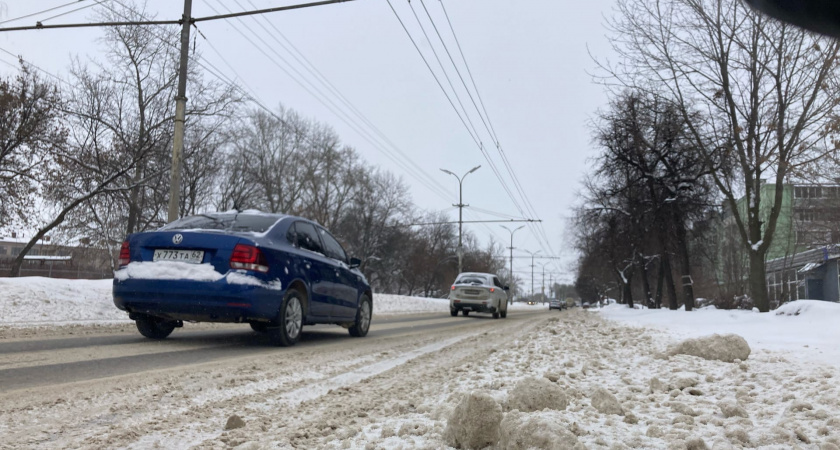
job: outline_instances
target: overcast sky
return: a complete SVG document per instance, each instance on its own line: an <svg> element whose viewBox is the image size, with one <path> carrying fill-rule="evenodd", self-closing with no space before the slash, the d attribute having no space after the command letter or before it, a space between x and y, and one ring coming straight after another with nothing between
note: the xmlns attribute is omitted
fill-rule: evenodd
<svg viewBox="0 0 840 450"><path fill-rule="evenodd" d="M196 45L204 58L271 108L281 103L306 116L332 125L346 143L356 148L365 160L401 176L410 187L415 204L428 211L446 211L457 221L458 181L438 169L444 168L460 174L479 164L483 166L464 181L464 202L480 209L520 217L525 205L518 195L514 203L421 58L386 0L357 0L351 2L240 19L200 23ZM546 268L560 273L562 280L571 281L574 256L564 227L580 192L580 183L593 153L589 120L607 101L602 87L591 82L594 65L590 56L608 57L610 52L603 21L611 14L612 0L569 2L554 0L423 0L467 84L473 88L441 6L446 8L496 135L548 239L551 249L541 244L527 227L515 234L515 248L554 254L565 259ZM66 29L7 32L0 36L0 73L13 74L15 58L1 51L5 50L64 78L71 58L99 59L101 29ZM518 193L492 141L439 40L420 0L390 0L445 88L451 90L411 10L412 5L430 37L489 155L513 193ZM301 83L314 93L306 81L300 83L280 69L284 67L299 80L315 81L278 42L284 43L278 29L408 160L387 144L371 144L371 127L351 125L328 103L342 104L334 94L323 102L301 87ZM193 17L298 3L286 0L193 0ZM66 4L71 0L6 1L0 17L3 21ZM177 1L148 0L147 10L161 20L180 18L184 4ZM465 225L485 242L492 236L507 247L510 234L496 224L482 225ZM84 0L66 7L0 26L23 26L96 2ZM43 22L49 24L84 22L93 19L93 7ZM481 211L465 212L465 220L498 219ZM527 271L531 260L515 259L515 271ZM108 3L126 0L99 0Z"/></svg>

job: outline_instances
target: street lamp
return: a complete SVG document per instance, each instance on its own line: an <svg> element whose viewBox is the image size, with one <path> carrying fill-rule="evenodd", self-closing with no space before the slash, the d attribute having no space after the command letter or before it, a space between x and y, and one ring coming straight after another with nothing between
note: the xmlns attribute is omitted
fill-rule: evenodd
<svg viewBox="0 0 840 450"><path fill-rule="evenodd" d="M459 203L456 205L459 209L459 237L457 254L458 258L458 274L462 273L462 257L463 253L462 248L462 211L464 206L462 198L462 187L464 178L471 173L479 169L482 165L478 165L470 170L460 177L451 171L441 168L440 170L455 177L459 182Z"/></svg>
<svg viewBox="0 0 840 450"><path fill-rule="evenodd" d="M532 252L528 250L523 250L526 252L530 254L532 259L531 266L531 297L533 297L534 293L534 257L541 251L533 252Z"/></svg>
<svg viewBox="0 0 840 450"><path fill-rule="evenodd" d="M502 228L506 229L510 234L510 248L509 246L510 254L510 284L513 284L513 294L511 297L511 303L516 294L515 289L514 277L513 260L513 236L516 231L525 227L525 225L520 226L513 230L511 230L502 224Z"/></svg>

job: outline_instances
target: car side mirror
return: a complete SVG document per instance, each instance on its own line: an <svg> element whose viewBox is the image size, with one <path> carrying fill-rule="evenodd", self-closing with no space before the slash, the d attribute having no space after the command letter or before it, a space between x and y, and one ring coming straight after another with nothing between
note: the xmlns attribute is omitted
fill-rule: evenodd
<svg viewBox="0 0 840 450"><path fill-rule="evenodd" d="M352 270L352 268L356 268L360 266L362 262L359 258L353 257L351 257L349 266Z"/></svg>
<svg viewBox="0 0 840 450"><path fill-rule="evenodd" d="M510 290L509 289L509 285L508 287L507 285L502 288L506 291Z"/></svg>

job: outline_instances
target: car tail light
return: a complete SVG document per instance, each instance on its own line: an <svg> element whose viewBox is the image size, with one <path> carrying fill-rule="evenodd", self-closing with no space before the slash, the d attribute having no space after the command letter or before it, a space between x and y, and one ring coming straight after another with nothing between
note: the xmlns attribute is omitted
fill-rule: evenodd
<svg viewBox="0 0 840 450"><path fill-rule="evenodd" d="M492 293L495 292L495 288L491 288L488 290Z"/></svg>
<svg viewBox="0 0 840 450"><path fill-rule="evenodd" d="M126 239L122 244L120 251L118 262L119 267L122 267L128 265L130 261L130 250L129 243Z"/></svg>
<svg viewBox="0 0 840 450"><path fill-rule="evenodd" d="M264 273L268 272L269 268L265 256L257 247L243 244L237 244L233 250L230 260L230 267L234 269L240 269L256 271Z"/></svg>
<svg viewBox="0 0 840 450"><path fill-rule="evenodd" d="M452 289L454 291L456 288L453 284L451 287L451 291Z"/></svg>

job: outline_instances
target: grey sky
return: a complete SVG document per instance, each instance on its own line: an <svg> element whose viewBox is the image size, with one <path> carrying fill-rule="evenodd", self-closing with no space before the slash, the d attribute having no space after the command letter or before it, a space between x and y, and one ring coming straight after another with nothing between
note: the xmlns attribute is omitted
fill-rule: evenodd
<svg viewBox="0 0 840 450"><path fill-rule="evenodd" d="M439 171L441 167L460 174L481 163L481 169L467 177L463 187L465 204L515 216L520 215L435 81L385 0L358 0L353 2L257 17L200 24L197 45L204 58L231 78L238 78L228 66L235 68L242 84L251 88L262 103L272 108L280 102L305 116L333 125L345 142L357 148L366 160L405 178L417 206L429 210L446 210L456 220L457 180ZM573 255L564 233L565 222L575 201L592 147L587 121L606 100L602 87L592 83L590 75L594 66L587 51L604 58L610 52L603 25L613 1L566 2L555 0L444 0L498 138L536 213L555 253L566 260L555 265L570 282ZM449 197L443 199L381 153L362 136L302 88L238 33L252 29L290 62L295 62L255 21L270 20L341 93L413 161L411 172L448 192ZM0 48L63 77L71 57L98 58L100 31L93 29L6 32L0 36ZM406 0L390 0L438 74L440 70ZM7 1L2 21L69 2L65 0ZM194 0L193 16L206 16L230 10L252 9L249 0L232 1ZM491 157L513 190L501 159L463 88L458 91ZM424 0L457 63L461 61L438 0ZM178 1L149 0L147 9L161 19L179 19L184 5ZM454 83L461 84L429 23L420 0L412 2ZM496 224L466 226L486 242L491 234L507 247L510 235ZM516 234L515 247L545 253L533 235L524 228ZM44 23L80 22L91 19L91 8ZM32 25L35 21L93 2L87 0L67 8L5 25ZM259 8L293 4L292 0L250 0ZM495 218L475 211L465 215L465 220ZM526 270L531 261L515 260L515 271ZM15 58L0 52L0 61L13 64ZM3 75L14 72L9 64L0 64ZM224 59L215 54L207 43L218 49ZM259 45L283 65L270 49Z"/></svg>

